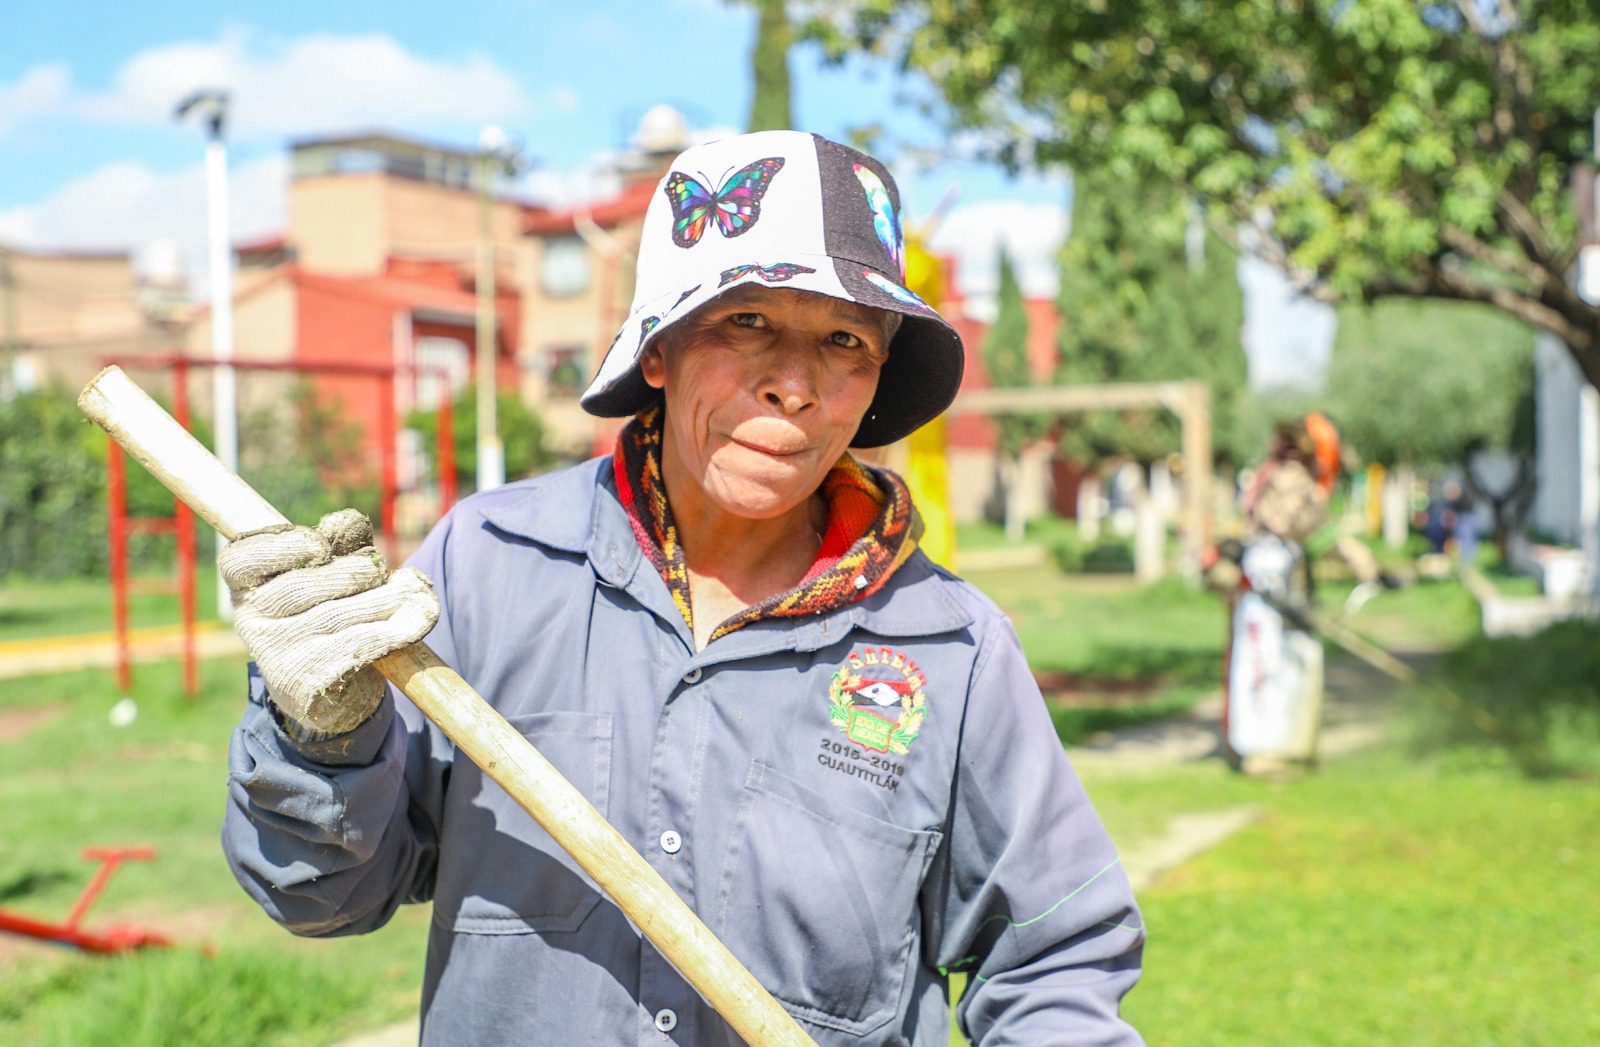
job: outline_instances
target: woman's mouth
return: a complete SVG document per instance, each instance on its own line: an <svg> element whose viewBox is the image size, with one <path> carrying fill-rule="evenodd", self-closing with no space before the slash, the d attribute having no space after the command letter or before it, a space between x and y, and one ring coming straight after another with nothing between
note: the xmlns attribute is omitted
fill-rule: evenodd
<svg viewBox="0 0 1600 1047"><path fill-rule="evenodd" d="M789 458L802 453L807 449L803 445L795 447L773 446L732 438L733 442L743 448L765 456L780 459Z"/></svg>

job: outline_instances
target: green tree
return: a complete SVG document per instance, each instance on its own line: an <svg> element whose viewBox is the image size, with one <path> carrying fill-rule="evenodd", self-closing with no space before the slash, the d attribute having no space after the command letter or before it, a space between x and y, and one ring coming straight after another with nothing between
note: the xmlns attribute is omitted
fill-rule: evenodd
<svg viewBox="0 0 1600 1047"><path fill-rule="evenodd" d="M545 447L545 432L543 420L514 392L502 390L497 397L497 422L503 445L507 479L514 480L547 470L557 463L557 456ZM476 489L476 397L469 388L454 401L452 411L453 444L458 491L463 495ZM438 416L436 411L415 411L407 416L406 425L422 433L421 447L431 473L437 473Z"/></svg>
<svg viewBox="0 0 1600 1047"><path fill-rule="evenodd" d="M1062 250L1058 384L1089 384L1200 379L1211 385L1215 453L1232 461L1242 460L1238 401L1245 395L1246 363L1241 341L1243 298L1237 275L1238 253L1198 224L1192 203L1165 185L1119 184L1099 175L1076 180L1072 234ZM1129 454L1146 463L1181 449L1181 426L1169 411L1146 409L1086 414L1064 430L1062 448L1073 457L1090 460L1113 454Z"/></svg>
<svg viewBox="0 0 1600 1047"><path fill-rule="evenodd" d="M750 132L793 128L791 105L791 82L787 56L795 37L795 31L788 18L784 0L753 0L759 16L757 34L751 56L753 92L747 128Z"/></svg>
<svg viewBox="0 0 1600 1047"><path fill-rule="evenodd" d="M1534 337L1527 326L1478 304L1395 302L1341 308L1328 378L1326 407L1345 440L1365 458L1391 465L1447 466L1463 462L1472 451L1486 449L1526 452L1532 449L1527 407L1532 395Z"/></svg>
<svg viewBox="0 0 1600 1047"><path fill-rule="evenodd" d="M999 266L996 319L984 335L980 352L991 384L998 388L1023 388L1034 384L1028 353L1029 323L1022 291L1008 252L1002 247L999 256ZM1041 436L1039 420L1025 416L1008 414L995 418L1000 447L1004 454L1015 456L1030 441Z"/></svg>
<svg viewBox="0 0 1600 1047"><path fill-rule="evenodd" d="M1402 478L1411 476L1413 467L1458 466L1474 496L1492 508L1496 543L1504 555L1511 533L1519 528L1534 495L1533 442L1533 333L1525 324L1476 303L1390 301L1363 307L1355 304L1340 309L1325 404L1345 439L1363 457L1397 467ZM1510 451L1518 464L1510 483L1494 488L1473 466L1478 450Z"/></svg>
<svg viewBox="0 0 1600 1047"><path fill-rule="evenodd" d="M1204 0L1091 0L1052 4L1025 0L839 0L824 5L810 28L838 55L857 47L888 51L938 85L956 125L983 128L1012 162L1063 163L1080 172L1102 171L1123 184L1154 176L1205 200L1214 226L1226 236L1243 223L1260 223L1263 254L1285 266L1314 293L1329 298L1422 297L1482 302L1561 338L1590 382L1600 386L1600 308L1584 301L1566 282L1579 236L1567 186L1590 147L1592 113L1600 93L1600 22L1593 0L1251 0L1224 5Z"/></svg>
<svg viewBox="0 0 1600 1047"><path fill-rule="evenodd" d="M1002 246L999 258L998 311L995 321L986 332L981 347L981 355L991 384L998 388L1023 388L1034 384L1028 353L1029 323L1021 288L1008 253ZM994 419L999 441L1001 476L1004 493L1006 530L1011 539L1021 541L1022 535L1020 456L1024 448L1047 432L1048 421L1031 415L1005 414Z"/></svg>

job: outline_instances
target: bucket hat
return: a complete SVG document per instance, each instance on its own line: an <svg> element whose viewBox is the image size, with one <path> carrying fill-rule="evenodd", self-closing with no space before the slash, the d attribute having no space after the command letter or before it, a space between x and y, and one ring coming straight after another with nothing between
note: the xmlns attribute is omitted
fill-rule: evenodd
<svg viewBox="0 0 1600 1047"><path fill-rule="evenodd" d="M739 285L758 281L768 287L809 291L899 314L904 318L889 348L876 393L851 443L857 447L882 446L904 437L949 407L960 385L965 355L959 334L939 314L905 286L905 256L897 186L885 167L867 154L811 133L767 130L692 147L675 158L647 209L638 256L632 308L580 403L589 413L604 417L623 417L647 408L660 393L645 383L638 360L647 343L702 305Z"/></svg>

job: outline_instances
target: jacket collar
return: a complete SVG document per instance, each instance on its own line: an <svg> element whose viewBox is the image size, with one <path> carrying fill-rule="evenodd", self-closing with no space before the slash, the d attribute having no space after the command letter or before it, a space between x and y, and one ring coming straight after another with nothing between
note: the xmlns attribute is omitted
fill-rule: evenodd
<svg viewBox="0 0 1600 1047"><path fill-rule="evenodd" d="M601 582L620 589L657 586L668 608L672 607L665 586L653 569L639 570L643 555L616 490L609 456L590 460L578 466L501 488L485 497L480 515L498 531L563 553L586 556ZM713 642L702 655L713 658L722 647L743 654L758 653L753 648L815 650L838 641L853 627L884 637L926 636L963 629L974 620L953 594L943 574L919 551L898 569L888 586L859 602L811 618L765 619ZM654 608L659 600L642 601Z"/></svg>
<svg viewBox="0 0 1600 1047"><path fill-rule="evenodd" d="M643 557L610 478L610 456L588 460L580 465L507 486L491 494L479 513L495 530L563 553L586 556L601 581L618 588L625 587Z"/></svg>

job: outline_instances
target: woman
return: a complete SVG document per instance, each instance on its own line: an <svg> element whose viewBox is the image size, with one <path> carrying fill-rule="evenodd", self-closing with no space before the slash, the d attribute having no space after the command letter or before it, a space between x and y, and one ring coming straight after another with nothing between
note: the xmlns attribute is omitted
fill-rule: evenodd
<svg viewBox="0 0 1600 1047"><path fill-rule="evenodd" d="M690 149L674 162L646 216L633 308L582 403L596 415L631 418L613 456L469 498L438 525L407 568L380 585L339 522L236 542L224 567L240 594L240 627L261 668L232 751L232 798L223 840L238 878L271 915L299 934L359 933L379 927L403 901L433 900L434 918L422 1003L425 1042L733 1043L732 1033L537 826L362 663L422 635L592 800L820 1043L946 1043L948 970L971 974L958 1014L974 1043L1138 1043L1116 1010L1137 978L1144 930L1116 856L1062 751L1009 623L987 599L919 554L916 510L897 476L860 466L846 450L894 442L948 407L961 381L962 348L955 331L905 287L898 198L890 174L873 158L810 134L768 131Z"/></svg>

